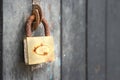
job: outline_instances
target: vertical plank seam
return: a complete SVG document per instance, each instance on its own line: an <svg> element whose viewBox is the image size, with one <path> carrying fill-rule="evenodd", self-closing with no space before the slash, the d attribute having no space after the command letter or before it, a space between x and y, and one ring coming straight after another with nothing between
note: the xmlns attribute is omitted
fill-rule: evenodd
<svg viewBox="0 0 120 80"><path fill-rule="evenodd" d="M107 80L107 52L108 54L107 49L107 21L108 15L107 17L108 13L107 14L108 7L108 3L107 5L108 1L106 0L105 1L105 80Z"/></svg>
<svg viewBox="0 0 120 80"><path fill-rule="evenodd" d="M60 59L61 63L60 70L60 80L62 80L62 54L63 54L62 50L63 52L62 48L63 44L62 46L62 39L63 41L62 36L63 38L62 32L62 28L63 30L62 25L62 0L60 0L60 57L61 55Z"/></svg>
<svg viewBox="0 0 120 80"><path fill-rule="evenodd" d="M1 64L0 69L0 80L3 80L3 54L2 56L3 52L3 49L2 51L3 47L3 43L2 45L3 37L3 0L1 0L0 3L1 7L0 5L0 15L1 13L0 20L0 66Z"/></svg>
<svg viewBox="0 0 120 80"><path fill-rule="evenodd" d="M86 0L85 3L85 10L86 8L85 13L86 15L85 20L86 24L85 22L86 29L85 27L86 30L85 35L86 33L85 38L85 52L86 56L85 59L86 57L85 61L86 67L85 78L86 76L85 80L88 80L88 0Z"/></svg>

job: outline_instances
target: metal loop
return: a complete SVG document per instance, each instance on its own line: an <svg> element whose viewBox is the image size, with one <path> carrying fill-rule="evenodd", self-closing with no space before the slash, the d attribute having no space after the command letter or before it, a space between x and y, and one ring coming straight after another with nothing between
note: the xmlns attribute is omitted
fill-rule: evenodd
<svg viewBox="0 0 120 80"><path fill-rule="evenodd" d="M36 4L34 5L33 6L32 15L35 15L35 19L32 26L32 31L36 30L38 26L42 20L42 15L43 17L42 12L42 10L40 6Z"/></svg>
<svg viewBox="0 0 120 80"><path fill-rule="evenodd" d="M32 30L31 32L32 26L32 24L35 18L34 14L33 16L32 14L28 19L26 26L26 36L28 37L32 36ZM42 18L42 21L41 21L44 27L45 35L46 36L50 36L50 31L48 23L46 19L44 18Z"/></svg>

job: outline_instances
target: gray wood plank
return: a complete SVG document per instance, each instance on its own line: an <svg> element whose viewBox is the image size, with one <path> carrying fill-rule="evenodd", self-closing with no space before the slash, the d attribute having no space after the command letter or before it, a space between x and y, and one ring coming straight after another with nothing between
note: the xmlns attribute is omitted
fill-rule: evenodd
<svg viewBox="0 0 120 80"><path fill-rule="evenodd" d="M54 37L55 45L55 54L56 58L55 62L51 63L45 64L41 67L41 65L33 66L28 66L24 65L23 48L23 43L24 33L25 23L27 19L31 12L32 6L32 0L18 0L14 1L4 0L3 3L3 14L4 12L3 18L4 16L3 22L4 26L3 31L3 64L3 80L51 80L55 79L56 80L60 80L60 0L46 0L40 1L40 4L42 7L44 15L48 21L50 26L51 31L51 35ZM43 27L39 27L34 34L35 36L42 35L44 34L43 29ZM32 71L31 69L36 69Z"/></svg>
<svg viewBox="0 0 120 80"><path fill-rule="evenodd" d="M0 3L0 66L1 64L0 69L0 80L3 80L3 75L2 77L3 72L2 74L3 70L3 65L2 67L3 63L2 51L3 45L2 47L3 35L3 3L2 5L3 1L4 0L1 0Z"/></svg>
<svg viewBox="0 0 120 80"><path fill-rule="evenodd" d="M108 0L107 5L107 80L120 80L120 0Z"/></svg>
<svg viewBox="0 0 120 80"><path fill-rule="evenodd" d="M87 69L88 74L87 76L88 80L106 80L105 77L106 77L105 72L106 67L105 64L106 60L105 62L105 54L106 56L105 49L105 26L106 28L105 24L105 20L106 16L105 18L106 13L105 0L88 0L88 11L87 15L88 14L87 35L87 59L88 57L87 62L88 63L87 67L88 71Z"/></svg>
<svg viewBox="0 0 120 80"><path fill-rule="evenodd" d="M33 71L33 79L31 80L60 80L60 0L41 0L40 3L42 9L44 14L45 18L48 20L51 31L51 35L54 37L55 45L55 54L56 58L55 62L46 64L43 64L42 67ZM39 34L39 30L38 32L35 34ZM41 34L43 34L42 32Z"/></svg>
<svg viewBox="0 0 120 80"><path fill-rule="evenodd" d="M32 6L32 4L31 6L32 0L13 0L15 1L7 0L3 0L3 80L31 80L31 73L32 75L30 68L31 67L29 67L24 64L23 47L23 41L24 35L25 23L27 19L28 16L30 15Z"/></svg>
<svg viewBox="0 0 120 80"><path fill-rule="evenodd" d="M86 29L85 20L85 0L62 0L62 80L86 80L85 71L86 73L85 68L85 46L86 48L85 43L85 30L86 32L85 27Z"/></svg>

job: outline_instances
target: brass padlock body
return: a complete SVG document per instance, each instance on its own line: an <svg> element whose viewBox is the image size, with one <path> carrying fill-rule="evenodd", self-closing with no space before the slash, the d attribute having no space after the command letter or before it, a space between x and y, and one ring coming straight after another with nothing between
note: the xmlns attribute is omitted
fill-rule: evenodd
<svg viewBox="0 0 120 80"><path fill-rule="evenodd" d="M48 62L54 61L55 60L54 51L54 44L53 37L51 36L46 36L44 37L26 37L24 40L24 49L25 55L24 53L25 59L25 63L29 65L38 64Z"/></svg>

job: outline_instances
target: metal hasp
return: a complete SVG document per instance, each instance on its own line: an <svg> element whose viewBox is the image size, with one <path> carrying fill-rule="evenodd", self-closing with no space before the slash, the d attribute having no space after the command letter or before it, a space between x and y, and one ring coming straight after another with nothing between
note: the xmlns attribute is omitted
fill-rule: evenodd
<svg viewBox="0 0 120 80"><path fill-rule="evenodd" d="M34 18L33 24L32 27L32 31L37 29L38 26L42 20L42 11L41 7L37 4L33 4L32 15Z"/></svg>

